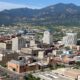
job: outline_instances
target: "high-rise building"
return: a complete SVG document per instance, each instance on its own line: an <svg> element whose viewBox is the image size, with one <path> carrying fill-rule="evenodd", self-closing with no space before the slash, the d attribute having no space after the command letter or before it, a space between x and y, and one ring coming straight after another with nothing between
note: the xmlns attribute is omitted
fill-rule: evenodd
<svg viewBox="0 0 80 80"><path fill-rule="evenodd" d="M66 33L66 35L67 36L63 37L63 43L65 46L76 45L77 43L77 33Z"/></svg>
<svg viewBox="0 0 80 80"><path fill-rule="evenodd" d="M52 44L53 42L53 38L52 34L48 31L45 31L43 37L43 43L48 44Z"/></svg>
<svg viewBox="0 0 80 80"><path fill-rule="evenodd" d="M12 39L12 49L13 51L17 51L20 50L20 49L25 47L25 43L26 43L25 39L21 37L16 37Z"/></svg>

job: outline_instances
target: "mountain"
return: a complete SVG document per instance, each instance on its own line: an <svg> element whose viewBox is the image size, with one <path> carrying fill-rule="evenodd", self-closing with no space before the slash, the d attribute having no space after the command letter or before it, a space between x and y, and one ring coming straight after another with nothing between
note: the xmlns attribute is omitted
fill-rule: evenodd
<svg viewBox="0 0 80 80"><path fill-rule="evenodd" d="M1 12L0 13L0 24L11 24L19 22L25 23L29 23L33 25L72 25L79 26L80 24L80 6L77 6L71 3L72 4L68 4L58 3L60 4L53 5L40 9L36 9L22 8L9 10L5 10Z"/></svg>

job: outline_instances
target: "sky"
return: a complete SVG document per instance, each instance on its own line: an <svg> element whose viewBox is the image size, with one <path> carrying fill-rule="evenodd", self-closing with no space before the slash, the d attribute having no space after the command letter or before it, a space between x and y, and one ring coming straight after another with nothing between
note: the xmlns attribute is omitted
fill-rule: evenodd
<svg viewBox="0 0 80 80"><path fill-rule="evenodd" d="M64 3L68 4L69 3L73 3L80 6L80 0L0 0L0 11L4 10L5 9L11 9L18 8L22 8L26 7L36 9L34 8L38 9L51 5L53 5L59 3Z"/></svg>

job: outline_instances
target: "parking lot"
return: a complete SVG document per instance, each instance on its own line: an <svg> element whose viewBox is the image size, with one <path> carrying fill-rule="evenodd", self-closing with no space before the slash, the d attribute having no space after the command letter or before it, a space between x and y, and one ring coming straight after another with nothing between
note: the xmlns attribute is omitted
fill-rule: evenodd
<svg viewBox="0 0 80 80"><path fill-rule="evenodd" d="M34 73L33 75L36 77L38 77L42 80L72 80L67 77L61 74L55 73L51 71L45 71L47 72L42 72Z"/></svg>

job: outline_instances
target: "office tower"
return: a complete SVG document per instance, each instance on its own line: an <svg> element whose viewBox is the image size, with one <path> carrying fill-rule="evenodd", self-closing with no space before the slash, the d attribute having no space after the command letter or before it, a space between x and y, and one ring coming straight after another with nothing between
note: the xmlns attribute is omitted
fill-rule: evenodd
<svg viewBox="0 0 80 80"><path fill-rule="evenodd" d="M53 38L52 34L48 31L45 31L43 37L43 43L48 44L52 44L53 42Z"/></svg>
<svg viewBox="0 0 80 80"><path fill-rule="evenodd" d="M67 36L63 37L63 43L65 46L76 45L77 43L77 33L66 33L66 35Z"/></svg>

